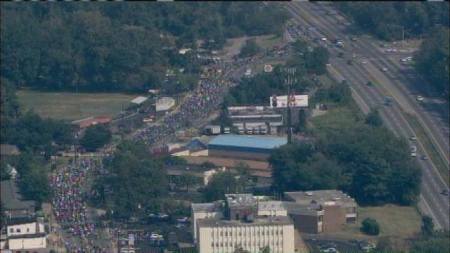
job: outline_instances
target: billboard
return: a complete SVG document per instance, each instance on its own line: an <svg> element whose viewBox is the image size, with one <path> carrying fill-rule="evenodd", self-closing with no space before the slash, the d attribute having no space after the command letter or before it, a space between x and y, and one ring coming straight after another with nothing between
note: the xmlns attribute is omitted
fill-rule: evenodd
<svg viewBox="0 0 450 253"><path fill-rule="evenodd" d="M308 105L308 95L296 95L292 94L290 97L289 101L290 103L290 107L307 107ZM288 96L286 95L282 96L278 96L274 95L270 97L270 107L280 108L284 108L288 107Z"/></svg>

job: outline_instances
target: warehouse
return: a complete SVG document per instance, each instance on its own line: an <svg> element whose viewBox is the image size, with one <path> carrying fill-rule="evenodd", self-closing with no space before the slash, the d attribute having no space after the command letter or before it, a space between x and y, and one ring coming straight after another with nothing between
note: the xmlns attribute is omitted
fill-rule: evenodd
<svg viewBox="0 0 450 253"><path fill-rule="evenodd" d="M272 150L286 144L288 140L284 137L279 137L239 135L233 135L229 134L227 135L220 135L214 138L209 142L208 147L208 155L212 157L221 157L238 158L254 160L265 160L269 157Z"/></svg>

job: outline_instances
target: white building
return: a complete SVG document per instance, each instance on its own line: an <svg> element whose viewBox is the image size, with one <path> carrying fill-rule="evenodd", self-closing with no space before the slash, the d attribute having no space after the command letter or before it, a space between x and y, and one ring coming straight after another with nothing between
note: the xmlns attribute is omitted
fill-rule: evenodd
<svg viewBox="0 0 450 253"><path fill-rule="evenodd" d="M258 252L263 248L268 246L271 252L278 253L295 253L294 225L281 201L272 201L265 197L261 196L254 196L250 194L226 194L226 201L217 201L212 203L192 204L192 221L194 238L200 253L233 253L238 247L251 252Z"/></svg>
<svg viewBox="0 0 450 253"><path fill-rule="evenodd" d="M175 99L174 99L170 97L162 97L156 101L155 108L156 112L164 111L168 111L170 109L174 106L175 106Z"/></svg>
<svg viewBox="0 0 450 253"><path fill-rule="evenodd" d="M42 223L39 223L35 221L34 222L30 222L17 224L13 224L7 225L7 235L8 237L15 236L29 235L41 233L45 233L44 226Z"/></svg>
<svg viewBox="0 0 450 253"><path fill-rule="evenodd" d="M46 234L43 222L30 219L25 219L23 220L13 221L6 225L6 234L5 238L2 238L2 252L8 250L14 252L47 252L47 234Z"/></svg>
<svg viewBox="0 0 450 253"><path fill-rule="evenodd" d="M288 216L276 216L270 217L257 218L251 222L243 222L235 220L225 220L203 219L197 221L198 231L198 246L200 253L234 253L237 247L252 252L258 252L263 248L268 246L273 253L295 253L294 230L294 225Z"/></svg>

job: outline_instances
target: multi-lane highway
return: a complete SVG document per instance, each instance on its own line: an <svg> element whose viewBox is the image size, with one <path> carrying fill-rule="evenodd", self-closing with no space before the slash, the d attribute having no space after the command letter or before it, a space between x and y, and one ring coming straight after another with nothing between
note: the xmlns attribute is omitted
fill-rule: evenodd
<svg viewBox="0 0 450 253"><path fill-rule="evenodd" d="M346 79L351 86L356 101L366 113L371 108L378 108L386 126L392 130L396 135L405 137L416 136L414 130L407 119L405 113L415 115L448 166L448 134L445 130L448 124L439 121L436 117L431 117L415 100L409 89L411 83L416 83L419 79L415 76L405 75L405 67L385 55L371 38L360 37L356 40L352 40L345 34L347 27L344 17L340 16L330 5L316 4L303 2L297 3L292 2L286 5L293 18L297 28L304 37L322 44L328 47L331 55L329 71L337 79ZM431 216L438 228L449 229L449 197L441 194L442 190L448 188L447 184L433 163L429 160L417 159L422 168L423 174L422 192L419 206L422 212ZM418 139L416 144L419 154L428 156L421 139ZM344 48L337 47L328 41L337 38L344 42ZM386 96L392 97L395 102L389 106L384 105ZM377 85L369 86L365 84L370 80ZM352 65L348 64L351 59Z"/></svg>

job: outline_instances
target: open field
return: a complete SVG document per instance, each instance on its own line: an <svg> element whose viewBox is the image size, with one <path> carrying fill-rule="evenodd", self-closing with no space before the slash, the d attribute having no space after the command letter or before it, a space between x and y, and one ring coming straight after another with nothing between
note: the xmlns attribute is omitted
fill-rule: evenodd
<svg viewBox="0 0 450 253"><path fill-rule="evenodd" d="M113 116L117 114L121 111L122 107L125 108L129 105L129 101L135 97L135 95L122 94L118 93L80 93L58 92L46 92L26 90L21 90L17 92L18 98L22 111L26 111L32 109L41 116L47 118L47 117L56 119L71 120L81 119L86 117L102 115Z"/></svg>

